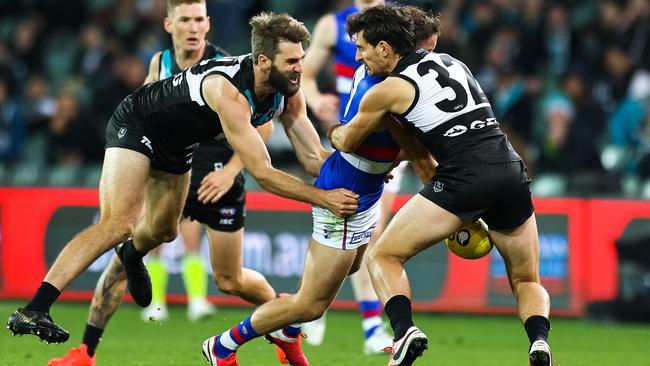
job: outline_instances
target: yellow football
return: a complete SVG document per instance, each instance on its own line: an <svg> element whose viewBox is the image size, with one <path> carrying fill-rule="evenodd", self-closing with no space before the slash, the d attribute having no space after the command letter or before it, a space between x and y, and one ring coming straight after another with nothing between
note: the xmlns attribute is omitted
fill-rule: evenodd
<svg viewBox="0 0 650 366"><path fill-rule="evenodd" d="M460 229L448 237L444 241L448 248L455 254L466 259L477 259L483 257L489 253L493 246L489 238L487 224L481 219L480 219L473 223L466 223L462 225Z"/></svg>

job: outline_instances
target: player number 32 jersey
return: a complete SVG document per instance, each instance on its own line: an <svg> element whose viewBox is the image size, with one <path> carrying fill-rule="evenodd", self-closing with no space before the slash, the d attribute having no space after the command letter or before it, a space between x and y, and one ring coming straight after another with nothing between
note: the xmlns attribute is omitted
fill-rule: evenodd
<svg viewBox="0 0 650 366"><path fill-rule="evenodd" d="M431 53L420 50L402 58L390 76L403 78L411 83L416 89L416 94L413 102L406 112L399 116L406 128L410 129L441 163L453 161L501 162L521 159L508 142L506 137L500 129L487 98L468 68L460 61L446 54Z"/></svg>

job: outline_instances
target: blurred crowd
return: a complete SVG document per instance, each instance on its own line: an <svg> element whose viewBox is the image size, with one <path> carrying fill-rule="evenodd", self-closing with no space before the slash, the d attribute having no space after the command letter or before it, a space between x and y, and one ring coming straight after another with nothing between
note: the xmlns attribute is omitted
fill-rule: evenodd
<svg viewBox="0 0 650 366"><path fill-rule="evenodd" d="M443 29L436 51L450 54L466 63L473 72L491 101L495 113L513 144L527 161L537 195L557 195L650 197L650 0L577 0L555 1L529 0L414 0L401 2L423 6L441 14ZM162 22L166 9L164 0L0 0L0 184L95 184L102 158L106 122L121 99L142 84L147 72L146 65L156 51L170 46L170 36L163 31ZM278 0L207 0L212 23L209 39L234 54L246 53L249 49L248 17L262 10L287 11L313 28L314 22L325 12L348 6L352 1ZM280 144L271 152L281 160L287 155ZM325 89L332 83L323 79Z"/></svg>

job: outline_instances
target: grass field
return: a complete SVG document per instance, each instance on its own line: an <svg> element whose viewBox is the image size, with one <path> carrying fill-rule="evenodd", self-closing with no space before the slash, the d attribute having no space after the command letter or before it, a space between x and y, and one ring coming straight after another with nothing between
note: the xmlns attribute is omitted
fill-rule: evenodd
<svg viewBox="0 0 650 366"><path fill-rule="evenodd" d="M188 323L183 307L171 307L171 319L163 324L143 323L139 317L139 308L133 305L124 305L110 323L98 350L97 366L155 365L160 366L183 365L207 365L201 354L200 347L203 340L241 320L250 313L250 309L220 309L216 317L200 323ZM513 316L485 316L416 314L415 321L430 339L430 348L415 365L484 366L527 365L526 351L527 339L522 328ZM650 366L650 325L630 325L594 323L578 319L554 319L550 340L557 363L564 366L595 365ZM0 334L0 366L13 366L46 365L48 359L59 356L80 342L87 312L87 304L57 304L53 310L54 318L71 332L71 339L65 345L47 345L30 336L12 338L10 332L3 330ZM324 344L319 347L303 346L312 365L332 366L337 365L386 365L387 356L363 356L359 317L356 312L331 312L327 317L328 328ZM241 366L256 366L277 365L272 347L262 340L256 340L239 349L238 358ZM0 302L0 314L4 320L20 303Z"/></svg>

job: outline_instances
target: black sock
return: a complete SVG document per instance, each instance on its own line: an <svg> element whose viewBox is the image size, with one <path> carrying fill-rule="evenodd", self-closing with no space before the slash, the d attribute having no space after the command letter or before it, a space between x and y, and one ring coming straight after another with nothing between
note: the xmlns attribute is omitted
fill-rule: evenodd
<svg viewBox="0 0 650 366"><path fill-rule="evenodd" d="M87 352L90 357L94 356L95 352L104 330L89 324L87 324L84 332L83 339L82 343L87 345Z"/></svg>
<svg viewBox="0 0 650 366"><path fill-rule="evenodd" d="M146 253L141 253L134 247L133 239L128 239L123 245L121 249L123 252L123 256L124 260L130 263L137 263L142 260Z"/></svg>
<svg viewBox="0 0 650 366"><path fill-rule="evenodd" d="M542 340L547 341L548 337L548 333L550 328L550 321L546 317L535 315L530 317L526 320L524 324L525 330L527 334L531 345L537 340Z"/></svg>
<svg viewBox="0 0 650 366"><path fill-rule="evenodd" d="M394 339L397 340L404 336L409 328L414 325L412 318L412 311L410 299L403 295L398 295L389 299L385 306L385 312L389 319L394 332Z"/></svg>
<svg viewBox="0 0 650 366"><path fill-rule="evenodd" d="M37 311L49 313L50 308L52 304L56 301L60 294L60 291L55 287L49 283L44 281L37 290L34 296L30 302L24 307L24 310L33 311Z"/></svg>

